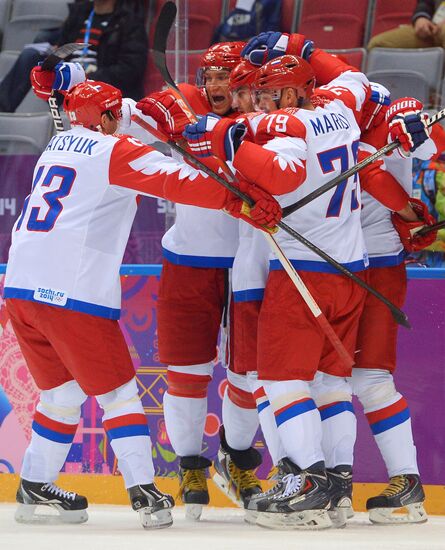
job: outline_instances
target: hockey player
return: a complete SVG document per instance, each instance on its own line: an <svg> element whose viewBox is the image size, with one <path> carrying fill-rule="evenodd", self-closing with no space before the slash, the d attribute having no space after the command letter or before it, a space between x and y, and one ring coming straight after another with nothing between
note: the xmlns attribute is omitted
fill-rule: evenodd
<svg viewBox="0 0 445 550"><path fill-rule="evenodd" d="M279 272L275 273L273 260L260 317L259 340L259 370L277 419L282 442L288 456L295 459L285 461L288 475L279 492L268 496L263 501L260 522L264 525L307 525L315 523L322 527L330 524L324 508L330 506L323 461L320 419L311 399L307 380L311 380L321 358L320 369L325 375L325 387L338 398L337 409L350 410L351 390L335 361L334 351L324 350L323 341L311 322L300 317L305 311L295 308L280 312L277 304L290 301L290 293L285 288L287 281ZM267 144L266 151L244 141L234 158L234 167L266 187L272 182L275 193L286 193L303 182L301 194L307 194L311 183L334 173L334 161L341 160L342 172L347 168L349 146L355 160L360 131L355 120L360 118L360 108L366 98L367 78L355 71L348 71L318 92L317 97L325 107L313 109L308 100L312 93L313 73L310 66L301 58L286 55L265 65L258 73L255 86L260 94L264 90L283 106L301 106L307 109L303 111L294 109L282 110L265 117L258 126L257 141ZM321 242L321 230L339 238L343 234L345 249L328 240L328 244L344 262L349 256L349 267L355 270L365 269L365 258L359 258L364 251L359 218L359 191L353 188L346 195L346 211L342 211L342 200L347 188L344 184L330 199L312 206L312 210L298 213L292 221L301 230L307 223L306 234L326 249L326 241ZM353 352L358 316L365 296L357 289L348 287L350 282L337 275L328 275L330 267L311 258L311 253L301 249L285 235L281 244L288 252L295 266L303 268L310 288L318 282L318 287L314 294L326 308L328 316L347 347ZM273 329L282 315L293 318L289 352L281 334ZM305 339L305 348L297 353L294 343ZM298 434L305 436L302 448L297 447ZM300 193L299 189L286 199L292 203ZM301 359L295 366L294 354ZM312 271L321 271L324 275L317 275ZM331 141L331 147L321 151ZM283 425L292 431L288 435ZM326 217L319 214L320 206ZM355 91L354 95L348 90L349 86ZM332 287L329 293L322 288Z"/></svg>
<svg viewBox="0 0 445 550"><path fill-rule="evenodd" d="M199 519L203 506L209 503L206 472L212 462L201 455L203 434L207 413L207 388L212 376L220 325L224 323L221 350L226 350L225 339L230 327L230 307L227 299L230 295L229 273L238 244L238 222L221 213L194 207L177 205L175 223L162 240L164 258L158 302L158 338L160 361L168 365L168 389L164 397L164 412L167 430L171 443L180 460L181 495L189 517ZM221 430L221 445L219 457L225 479L219 479L225 490L231 485L231 495L244 507L252 494L261 492L260 483L252 471L260 464L260 455L251 445L258 427L258 417L254 400L245 376L238 376L230 365L227 371L228 386L223 398L222 414L225 431ZM240 61L239 55L244 42L214 44L202 57L198 79L200 87L180 83L179 87L196 113L203 115L210 111L220 116L235 118L239 113L232 109L232 97L228 86L230 73ZM182 107L170 91L153 94L136 105L146 115L153 117L172 139L182 139L182 133L189 120Z"/></svg>
<svg viewBox="0 0 445 550"><path fill-rule="evenodd" d="M367 504L372 522L424 521L425 516L421 503L424 497L419 479L407 408L391 415L391 403L401 404L401 396L395 390L389 370L375 371L389 363L394 366L397 325L385 307L375 298L368 295L360 322L357 364L353 371L354 390L359 387L359 397L363 395L365 409L371 405L369 418L376 418L375 411L387 416L378 423L376 438L393 481L381 497L369 499ZM362 221L366 244L370 254L370 283L401 308L406 287L406 277L400 240L396 237L387 240L387 235L396 235L390 220L390 211L364 192L363 199ZM329 405L329 394L324 395L323 375L319 375L311 387L323 421L323 448L327 462L332 504L346 507L352 493L351 465L338 463L334 468L333 460L346 456L352 465L352 449L355 438L354 427L348 428L341 416L348 417L354 424L353 415L341 410L336 403ZM422 105L411 97L392 105L389 115L392 136L399 139L408 153L416 148L416 156L428 158L431 154L431 139L421 146L427 137L424 121L418 118ZM381 85L374 85L372 93L364 106L360 122L362 137L361 149L372 152L386 143L388 132L384 119L389 103L389 94ZM274 57L281 54L282 48L289 49L305 42L303 35L283 35L267 33L252 40L245 52L254 60ZM395 213L394 218L405 237L409 248L426 246L435 239L433 232L425 238L412 238L409 231L432 221L421 202L412 201L420 219L415 216L409 223ZM396 152L386 160L386 181L393 173L409 192L412 179L411 162ZM310 61L316 70L317 80L326 85L340 69L331 57L318 49ZM410 513L398 519L388 517L394 508L400 507L402 500L409 505ZM381 180L385 173L378 173L374 170L373 174L360 172L361 181L371 178ZM388 390L381 398L391 401L381 412L378 399L384 388ZM432 128L436 143L444 133L438 125ZM382 319L387 323L387 330L381 331ZM378 335L374 331L377 322L379 327ZM437 150L443 150L443 139ZM384 188L385 180L378 184Z"/></svg>
<svg viewBox="0 0 445 550"><path fill-rule="evenodd" d="M32 521L36 506L50 506L57 509L62 521L77 523L87 521L87 498L57 487L54 482L67 457L80 418L81 404L92 394L104 410L103 424L117 458L133 508L139 512L143 526L148 528L167 527L172 523L170 510L174 503L172 497L162 494L153 483L154 473L148 427L138 394L133 364L117 321L120 311L119 268L137 206L137 194L147 194L210 208L226 207L241 212L242 203L210 178L187 165L166 157L132 138L114 135L121 115L122 96L119 90L105 83L86 81L73 88L65 97L64 106L73 128L52 138L36 165L32 190L14 227L5 282L4 295L10 319L31 374L42 391L34 418L31 442L25 454L17 497L19 504L15 519L22 522ZM265 200L261 203L267 211L269 200L264 192L258 191ZM253 219L261 209L260 219L264 221L262 207L253 209Z"/></svg>
<svg viewBox="0 0 445 550"><path fill-rule="evenodd" d="M305 306L284 272L276 268L273 260L259 317L258 340L258 373L275 416L286 457L283 462L286 473L279 491L267 495L260 501L258 523L265 526L329 527L331 523L326 511L330 504L323 454L321 448L321 424L317 409L310 395L309 381L313 379L318 367L338 377L339 382L347 373L333 369L333 352L328 347ZM327 108L314 109L309 101L314 89L314 74L307 61L295 56L284 56L265 65L258 71L254 86L259 97L264 92L273 97L277 108L291 107L287 110L277 110L263 118L258 127L256 138L258 144L242 142L232 162L236 169L279 195L285 195L285 201L289 203L335 175L338 170L328 152L335 148L344 160L343 167L354 158L354 144L360 135L355 119L367 93L367 79L360 73L346 73L342 80L331 85L341 90L338 100ZM289 218L289 224L304 233L313 241L350 268L359 271L366 267L361 233L355 182L346 182L346 208L321 197L316 207ZM355 325L364 297L364 292L342 276L329 272L329 267L286 235L278 232L275 237L296 268L304 268L304 281L348 348L352 351ZM347 388L339 388L348 394Z"/></svg>
<svg viewBox="0 0 445 550"><path fill-rule="evenodd" d="M368 294L359 325L356 359L352 377L353 390L361 402L375 439L386 465L390 482L381 495L368 499L366 504L370 519L374 523L425 522L427 517L422 503L425 497L419 475L409 410L406 400L396 389L392 375L396 365L396 352L398 325L382 304ZM409 200L423 221L408 223L383 207L365 192L363 198L362 225L370 260L369 283L399 307L403 306L406 294L407 281L404 249L408 251L420 250L434 242L437 233L431 232L423 238L411 232L434 220L429 214L425 204L415 199ZM427 159L445 149L444 131L439 125L433 126L431 138L417 149L419 135L413 133L407 136L401 115L405 113L405 120L423 108L421 104L411 98L402 98L389 105L389 92L380 85L374 94L374 113L368 119L361 139L371 153L385 145L388 128L385 117L389 120L389 130L392 136L400 140L402 147L385 159L387 169L400 183L411 196L412 190L412 162L409 156L415 149L415 157ZM406 507L407 513L394 516L392 512ZM423 139L423 128L419 124L419 134Z"/></svg>

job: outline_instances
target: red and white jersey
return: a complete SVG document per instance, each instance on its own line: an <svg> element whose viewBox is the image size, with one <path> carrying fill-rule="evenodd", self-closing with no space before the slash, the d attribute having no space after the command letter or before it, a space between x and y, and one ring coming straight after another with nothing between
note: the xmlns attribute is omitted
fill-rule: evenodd
<svg viewBox="0 0 445 550"><path fill-rule="evenodd" d="M361 217L366 246L369 256L370 267L388 267L397 265L403 262L405 255L403 246L391 220L391 211L365 191L362 191L362 210ZM398 182L404 188L408 195L412 196L412 158L403 156L396 148L389 156L384 157L384 167ZM372 154L387 143L388 135L388 128L385 122L363 134L360 148L366 150ZM438 153L438 142L441 136L439 128L433 127L432 136L415 151L414 157L426 160Z"/></svg>
<svg viewBox="0 0 445 550"><path fill-rule="evenodd" d="M180 163L127 136L109 136L77 126L52 138L36 165L31 192L13 229L4 289L4 298L18 298L40 302L113 319L119 318L121 297L119 269L137 207L137 194L146 194L210 208L222 208L229 195L226 190L209 177L184 163Z"/></svg>
<svg viewBox="0 0 445 550"><path fill-rule="evenodd" d="M261 301L264 295L264 291L269 271L269 264L270 248L266 240L261 231L256 229L246 222L240 220L239 235L239 246L235 256L232 272L232 288L235 302L256 301Z"/></svg>
<svg viewBox="0 0 445 550"><path fill-rule="evenodd" d="M256 301L262 301L269 270L269 262L270 248L261 231L256 229L246 222L239 220L239 245L236 252L232 270L232 287L235 302ZM246 125L247 131L244 140L254 141L258 126L262 119L266 116L265 113L255 112L240 115L236 120Z"/></svg>
<svg viewBox="0 0 445 550"><path fill-rule="evenodd" d="M329 85L317 90L316 94L323 107L316 107L313 111L301 109L284 109L265 116L259 124L256 136L256 144L245 142L239 148L234 160L234 167L242 173L244 177L276 195L283 207L295 202L321 186L356 163L360 132L357 122L360 110L369 92L368 80L363 73L348 71L332 81ZM360 192L358 178L351 178L346 182L318 198L288 217L285 222L351 270L358 271L365 269L368 262L360 222ZM296 268L311 271L336 272L336 270L292 237L280 230L276 235L277 240ZM280 267L277 259L271 261L271 269Z"/></svg>
<svg viewBox="0 0 445 550"><path fill-rule="evenodd" d="M163 254L166 259L175 264L197 267L211 267L228 268L232 266L238 243L238 221L223 212L178 204L176 208L176 217L174 225L167 231L162 240ZM204 115L212 110L211 106L206 97L205 90L186 84L181 84L180 87L193 110L198 114Z"/></svg>

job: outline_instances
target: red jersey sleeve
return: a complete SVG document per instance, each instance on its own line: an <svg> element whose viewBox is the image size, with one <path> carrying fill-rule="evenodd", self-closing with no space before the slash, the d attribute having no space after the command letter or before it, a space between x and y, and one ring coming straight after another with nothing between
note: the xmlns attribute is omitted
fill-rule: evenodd
<svg viewBox="0 0 445 550"><path fill-rule="evenodd" d="M306 155L307 147L305 139L306 135L306 128L302 122L294 116L291 110L281 110L263 117L258 126L256 134L256 143L251 143L246 141L242 143L235 156L233 165L246 179L256 184L272 194L279 195L288 193L296 189L306 179Z"/></svg>
<svg viewBox="0 0 445 550"><path fill-rule="evenodd" d="M319 85L323 85L327 84L345 72L348 71L358 72L358 69L346 63L339 58L321 49L317 48L312 53L309 60L310 64L314 71L316 79L316 81Z"/></svg>
<svg viewBox="0 0 445 550"><path fill-rule="evenodd" d="M135 139L124 135L116 143L111 152L109 168L109 180L110 184L133 190L142 194L165 198L171 201L215 209L220 209L224 207L231 193L206 174L182 162L177 161L158 152ZM211 165L212 169L216 168L216 161L215 166ZM210 159L208 163L213 163Z"/></svg>
<svg viewBox="0 0 445 550"><path fill-rule="evenodd" d="M391 174L386 171L383 160L376 160L359 172L361 188L368 193L387 208L393 211L400 211L408 204L409 196L403 188ZM371 153L359 148L358 157L358 162L360 162L372 154Z"/></svg>
<svg viewBox="0 0 445 550"><path fill-rule="evenodd" d="M445 150L445 131L444 127L440 124L436 123L431 128L431 133L430 137L435 144L437 151L433 157L434 160L438 158Z"/></svg>
<svg viewBox="0 0 445 550"><path fill-rule="evenodd" d="M186 99L192 110L197 114L202 115L206 114L212 110L211 106L207 98L206 92L203 88L199 88L193 85L185 83L181 83L178 87Z"/></svg>

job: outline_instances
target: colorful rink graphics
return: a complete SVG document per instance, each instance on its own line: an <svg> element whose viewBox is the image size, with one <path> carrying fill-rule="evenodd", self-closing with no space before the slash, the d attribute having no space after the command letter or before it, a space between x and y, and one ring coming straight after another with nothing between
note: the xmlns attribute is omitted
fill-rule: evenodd
<svg viewBox="0 0 445 550"><path fill-rule="evenodd" d="M396 380L401 392L408 399L416 442L421 476L426 485L445 486L445 474L441 466L445 452L445 440L442 436L445 407L445 372L444 368L445 346L444 338L445 318L442 307L445 302L445 280L410 280L406 311L413 322L413 331L400 331ZM156 304L159 282L158 276L122 276L123 298L121 324L135 367L139 389L153 442L153 455L157 476L175 478L177 469L177 459L170 445L162 412L163 395L166 390L166 369L158 361L156 325ZM29 438L37 390L27 370L10 325L3 301L0 301L0 473L18 473L24 449ZM83 407L81 420L64 471L70 474L118 474L115 458L101 424L101 410L94 399L89 399ZM358 419L358 436L353 480L358 483L385 483L386 472L365 417L356 401L354 405ZM225 385L225 372L219 363L215 363L214 377L209 387L209 407L205 432L203 454L210 458L215 457L219 444L218 432L221 415L221 398ZM259 470L259 477L265 479L271 468L271 461L259 431L254 444L263 454L263 463Z"/></svg>

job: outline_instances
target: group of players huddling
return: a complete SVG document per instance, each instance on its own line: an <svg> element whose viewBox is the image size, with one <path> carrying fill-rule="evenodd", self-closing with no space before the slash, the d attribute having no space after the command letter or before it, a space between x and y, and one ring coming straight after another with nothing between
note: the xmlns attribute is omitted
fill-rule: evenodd
<svg viewBox="0 0 445 550"><path fill-rule="evenodd" d="M352 473L356 420L351 402L353 393L360 400L391 479L385 491L366 502L373 523L414 523L426 521L408 405L394 385L397 327L387 306L282 230L275 230L283 210L396 138L400 147L285 218L290 226L401 307L406 295L405 251L419 250L435 240L435 231L419 237L417 230L434 222L422 201L411 198L411 154L428 159L445 149L445 138L438 124L428 129L422 104L413 97L390 102L389 92L343 60L324 51L300 34L264 33L248 42L216 43L203 55L196 85L179 84L181 95L170 89L151 94L136 104L107 83L88 81L77 63L59 63L52 72L35 67L30 75L35 94L47 100L53 90L61 91L72 128L52 138L36 165L31 192L14 227L4 289L8 312L24 357L41 393L22 467L16 519L23 522L42 520L41 509L56 508L62 521L79 523L87 520L87 498L54 485L68 455L86 398L94 395L103 411L103 425L117 459L132 506L147 529L171 526L174 500L155 487L150 436L127 346L118 325L121 298L119 270L140 195L163 197L177 203L175 224L161 239L164 256L157 309L159 360L167 366L168 387L163 404L168 437L180 461L180 494L189 518L198 519L208 502L207 471L212 462L201 454L207 410L207 387L211 380L218 339L227 370L227 387L223 396L221 442L212 479L233 501L246 510L246 521L274 529L318 529L343 526L352 514ZM168 157L128 135L137 119L180 145L255 200L252 209L208 175L176 156ZM340 357L263 236L271 233L304 282L355 364ZM259 423L275 467L272 488L264 493L255 472L262 458L252 445Z"/></svg>

